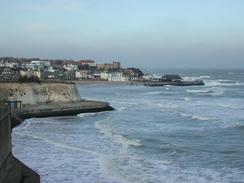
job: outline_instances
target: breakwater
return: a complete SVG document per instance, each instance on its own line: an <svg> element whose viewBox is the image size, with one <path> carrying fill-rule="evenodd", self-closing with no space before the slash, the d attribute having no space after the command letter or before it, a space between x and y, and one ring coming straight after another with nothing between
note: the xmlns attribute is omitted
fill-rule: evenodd
<svg viewBox="0 0 244 183"><path fill-rule="evenodd" d="M98 112L115 110L109 105L109 103L108 102L94 101L80 101L82 102L68 103L56 103L45 105L47 104L33 105L27 106L23 108L13 110L13 118L12 120L14 128L17 125L24 119L36 117L40 117L61 116L67 116L76 115L82 113Z"/></svg>

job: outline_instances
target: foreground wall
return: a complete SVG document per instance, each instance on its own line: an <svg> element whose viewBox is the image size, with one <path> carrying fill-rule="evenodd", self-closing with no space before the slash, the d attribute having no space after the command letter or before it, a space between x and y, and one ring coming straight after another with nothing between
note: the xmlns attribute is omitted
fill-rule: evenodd
<svg viewBox="0 0 244 183"><path fill-rule="evenodd" d="M13 83L0 83L0 100L5 101L22 101L23 104L33 104L63 102L78 102L81 100L75 84L67 83Z"/></svg>
<svg viewBox="0 0 244 183"><path fill-rule="evenodd" d="M11 136L11 130L10 111L4 106L0 106L0 183L38 183L40 182L40 178L38 174L29 168L20 161L17 159L12 155Z"/></svg>
<svg viewBox="0 0 244 183"><path fill-rule="evenodd" d="M8 108L2 107L0 105L0 166L1 168L7 158L11 152L11 132L10 117L9 110L6 109Z"/></svg>

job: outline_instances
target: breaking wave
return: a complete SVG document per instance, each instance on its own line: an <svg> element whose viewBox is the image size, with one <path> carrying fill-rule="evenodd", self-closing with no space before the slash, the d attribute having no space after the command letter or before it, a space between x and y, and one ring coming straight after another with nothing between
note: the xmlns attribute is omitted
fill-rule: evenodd
<svg viewBox="0 0 244 183"><path fill-rule="evenodd" d="M225 80L207 80L209 81L205 81L206 86L212 86L210 87L219 86L237 86L244 85L244 83L236 82L237 81L233 81L227 80L229 81Z"/></svg>
<svg viewBox="0 0 244 183"><path fill-rule="evenodd" d="M193 119L204 121L214 120L214 118L207 117L203 116L193 115L183 113L179 113L179 115L183 117L187 117Z"/></svg>
<svg viewBox="0 0 244 183"><path fill-rule="evenodd" d="M108 123L105 124L104 121L99 121L95 123L95 128L97 128L98 129L100 133L104 134L105 136L109 138L115 143L120 144L125 147L131 146L135 146L137 147L142 146L142 145L139 140L135 139L131 139L125 136L114 132L114 130L110 127Z"/></svg>
<svg viewBox="0 0 244 183"><path fill-rule="evenodd" d="M200 95L206 95L215 96L222 95L224 93L224 89L216 87L211 87L213 88L205 89L190 89L186 90L186 92L195 94Z"/></svg>
<svg viewBox="0 0 244 183"><path fill-rule="evenodd" d="M232 104L225 104L219 103L218 106L231 109L244 109L244 106L242 106L234 104L230 105Z"/></svg>
<svg viewBox="0 0 244 183"><path fill-rule="evenodd" d="M188 89L190 90L185 90L189 93L214 93L214 91L205 89L196 90L192 90Z"/></svg>
<svg viewBox="0 0 244 183"><path fill-rule="evenodd" d="M34 135L31 133L22 133L15 131L14 132L14 133L20 136L30 137L36 139L41 140L49 144L51 144L55 146L60 148L72 150L90 154L90 153L94 155L98 155L99 156L103 154L90 150L86 149L73 146L64 144L59 142L56 142L47 138L35 135Z"/></svg>
<svg viewBox="0 0 244 183"><path fill-rule="evenodd" d="M77 115L77 116L82 117L88 117L93 116L97 116L101 114L108 113L106 112L98 112L96 113L82 113Z"/></svg>

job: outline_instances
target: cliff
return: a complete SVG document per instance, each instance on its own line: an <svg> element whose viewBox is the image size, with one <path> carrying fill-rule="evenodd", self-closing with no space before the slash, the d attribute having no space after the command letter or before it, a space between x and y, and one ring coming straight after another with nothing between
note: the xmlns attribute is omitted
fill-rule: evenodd
<svg viewBox="0 0 244 183"><path fill-rule="evenodd" d="M76 84L68 83L19 83L15 82L17 83L1 83L0 86L0 100L5 101L22 101L22 104L27 105L46 104L51 103L80 102L81 100L77 89L75 85Z"/></svg>

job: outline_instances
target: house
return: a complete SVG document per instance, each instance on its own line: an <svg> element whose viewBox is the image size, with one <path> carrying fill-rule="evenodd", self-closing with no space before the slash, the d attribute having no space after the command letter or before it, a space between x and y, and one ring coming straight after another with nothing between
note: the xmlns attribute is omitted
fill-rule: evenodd
<svg viewBox="0 0 244 183"><path fill-rule="evenodd" d="M122 67L121 66L120 62L111 62L113 63L108 63L96 64L97 69L100 70L109 71L114 70L118 70Z"/></svg>
<svg viewBox="0 0 244 183"><path fill-rule="evenodd" d="M169 82L174 81L181 81L182 79L179 75L167 74L163 75L159 80L161 81L165 81Z"/></svg>
<svg viewBox="0 0 244 183"><path fill-rule="evenodd" d="M150 81L154 79L153 75L149 74L144 74L146 75L142 75L144 76L142 77L144 81Z"/></svg>
<svg viewBox="0 0 244 183"><path fill-rule="evenodd" d="M67 64L63 65L63 68L68 71L74 71L78 70L78 66L73 64Z"/></svg>
<svg viewBox="0 0 244 183"><path fill-rule="evenodd" d="M119 71L114 71L116 72L110 72L108 75L108 81L120 81L124 82L129 80L129 78L127 77L123 77L123 72Z"/></svg>
<svg viewBox="0 0 244 183"><path fill-rule="evenodd" d="M76 79L80 79L78 80L84 79L88 79L88 75L89 71L87 70L79 70L75 72L75 75Z"/></svg>
<svg viewBox="0 0 244 183"><path fill-rule="evenodd" d="M20 70L20 80L23 81L40 81L41 79L41 73L40 71L32 70Z"/></svg>
<svg viewBox="0 0 244 183"><path fill-rule="evenodd" d="M100 76L102 80L108 80L109 74L109 73L105 71L100 73L102 74Z"/></svg>
<svg viewBox="0 0 244 183"><path fill-rule="evenodd" d="M0 67L0 81L15 81L19 80L19 76L20 76L18 71L15 69L7 67Z"/></svg>
<svg viewBox="0 0 244 183"><path fill-rule="evenodd" d="M144 74L143 73L140 69L134 68L126 68L128 69L123 69L123 74L129 77L129 80L134 81L140 80L142 78Z"/></svg>
<svg viewBox="0 0 244 183"><path fill-rule="evenodd" d="M50 61L38 60L32 60L34 61L30 61L29 63L22 64L22 68L25 69L32 70L36 70L40 71L40 70L42 71L48 69L49 66L50 68Z"/></svg>

